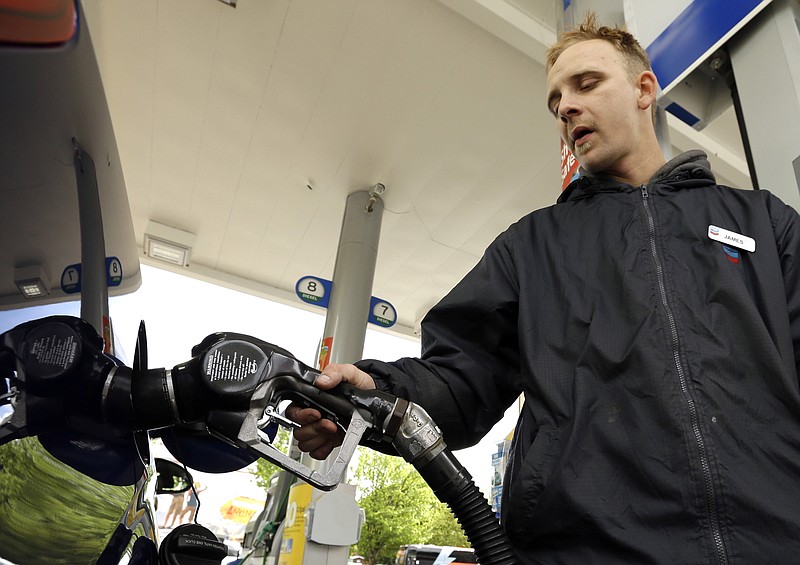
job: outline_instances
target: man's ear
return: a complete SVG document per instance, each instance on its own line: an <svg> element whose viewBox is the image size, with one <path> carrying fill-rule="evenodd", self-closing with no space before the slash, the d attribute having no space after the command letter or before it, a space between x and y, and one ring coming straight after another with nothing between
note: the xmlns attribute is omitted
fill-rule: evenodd
<svg viewBox="0 0 800 565"><path fill-rule="evenodd" d="M656 99L658 91L658 84L657 79L653 72L649 71L643 71L638 78L638 102L639 108L643 110L650 108Z"/></svg>

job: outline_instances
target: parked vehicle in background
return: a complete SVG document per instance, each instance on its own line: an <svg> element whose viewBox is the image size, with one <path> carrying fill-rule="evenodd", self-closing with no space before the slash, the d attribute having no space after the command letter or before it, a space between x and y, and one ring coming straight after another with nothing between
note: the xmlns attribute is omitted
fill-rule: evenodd
<svg viewBox="0 0 800 565"><path fill-rule="evenodd" d="M398 551L394 565L436 565L445 563L449 565L474 564L478 562L473 549L420 544L402 545Z"/></svg>

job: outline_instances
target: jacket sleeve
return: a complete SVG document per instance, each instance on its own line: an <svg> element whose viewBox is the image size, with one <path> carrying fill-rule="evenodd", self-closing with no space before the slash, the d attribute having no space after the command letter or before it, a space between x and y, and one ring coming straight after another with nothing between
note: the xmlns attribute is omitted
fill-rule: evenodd
<svg viewBox="0 0 800 565"><path fill-rule="evenodd" d="M363 360L356 364L375 378L378 388L421 405L431 416L440 428L449 447L458 449L475 444L491 429L521 392L517 322L519 288L507 231L493 243L473 270L429 312L422 322L422 358L406 358L390 363L373 360Z"/></svg>
<svg viewBox="0 0 800 565"><path fill-rule="evenodd" d="M791 333L795 360L795 365L800 377L800 217L796 211L776 197L771 196L770 203L770 212L773 219L773 227L775 232L777 248L781 263Z"/></svg>

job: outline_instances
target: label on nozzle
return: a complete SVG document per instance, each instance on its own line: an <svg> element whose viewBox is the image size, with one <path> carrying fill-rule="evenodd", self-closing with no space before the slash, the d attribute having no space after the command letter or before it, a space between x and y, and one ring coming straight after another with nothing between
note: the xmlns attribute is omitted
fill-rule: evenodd
<svg viewBox="0 0 800 565"><path fill-rule="evenodd" d="M29 378L39 378L48 379L57 378L68 373L80 358L81 349L80 338L73 329L63 323L46 323L31 330L25 338L22 354L22 359Z"/></svg>
<svg viewBox="0 0 800 565"><path fill-rule="evenodd" d="M258 383L268 360L267 356L262 350L250 343L240 340L228 340L210 348L202 359L202 370L207 382L212 389L223 394L236 394L253 390Z"/></svg>

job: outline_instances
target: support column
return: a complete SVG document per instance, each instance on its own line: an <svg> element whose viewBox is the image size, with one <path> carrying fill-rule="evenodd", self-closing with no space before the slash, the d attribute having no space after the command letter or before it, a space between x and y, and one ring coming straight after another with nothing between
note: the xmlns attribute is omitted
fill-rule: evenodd
<svg viewBox="0 0 800 565"><path fill-rule="evenodd" d="M352 193L348 197L340 237L333 277L333 290L327 313L324 334L324 338L333 338L328 357L331 363L351 363L361 359L366 332L383 212L383 203L379 196L384 190L383 185L376 185L372 190Z"/></svg>
<svg viewBox="0 0 800 565"><path fill-rule="evenodd" d="M108 292L105 256L105 240L101 208L94 162L90 155L84 151L74 141L74 162L78 195L81 248L81 318L90 323L105 340L105 352L113 352L113 338L111 332L108 303Z"/></svg>

